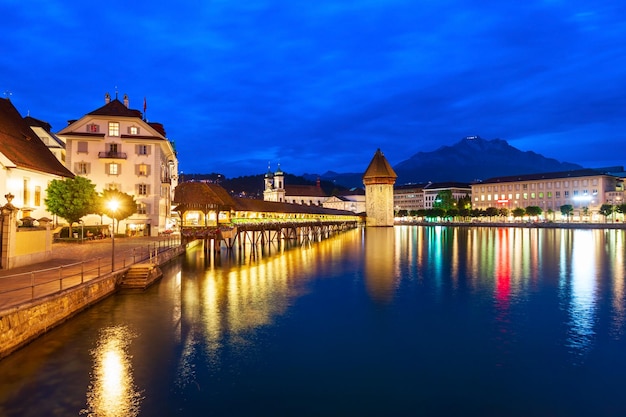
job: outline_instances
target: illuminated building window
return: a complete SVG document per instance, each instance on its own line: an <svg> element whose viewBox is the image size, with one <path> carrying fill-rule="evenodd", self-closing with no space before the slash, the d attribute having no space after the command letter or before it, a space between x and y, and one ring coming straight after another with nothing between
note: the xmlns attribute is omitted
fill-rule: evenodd
<svg viewBox="0 0 626 417"><path fill-rule="evenodd" d="M28 178L24 178L23 183L23 201L26 206L30 205L30 194L29 185L30 181Z"/></svg>
<svg viewBox="0 0 626 417"><path fill-rule="evenodd" d="M137 214L148 214L148 209L147 204L143 203L138 203L137 206Z"/></svg>
<svg viewBox="0 0 626 417"><path fill-rule="evenodd" d="M121 168L120 164L114 163L111 163L107 164L107 171L106 173L110 175L119 175L121 172Z"/></svg>
<svg viewBox="0 0 626 417"><path fill-rule="evenodd" d="M526 200L528 199L528 193L523 193L523 199Z"/></svg>
<svg viewBox="0 0 626 417"><path fill-rule="evenodd" d="M109 128L109 136L119 136L120 134L120 126L118 122L109 122L108 126Z"/></svg>
<svg viewBox="0 0 626 417"><path fill-rule="evenodd" d="M136 172L138 176L148 176L150 171L150 166L146 164L138 164L136 166L137 168L137 172Z"/></svg>
<svg viewBox="0 0 626 417"><path fill-rule="evenodd" d="M132 126L128 127L128 133L132 135L138 135L139 133L139 127L135 126Z"/></svg>
<svg viewBox="0 0 626 417"><path fill-rule="evenodd" d="M41 188L40 186L36 186L35 188L34 197L34 205L38 207L41 206Z"/></svg>

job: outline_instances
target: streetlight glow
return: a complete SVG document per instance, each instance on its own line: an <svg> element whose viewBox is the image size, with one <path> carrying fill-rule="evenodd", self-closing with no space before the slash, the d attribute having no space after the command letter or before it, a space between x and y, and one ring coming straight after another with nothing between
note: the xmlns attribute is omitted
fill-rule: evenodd
<svg viewBox="0 0 626 417"><path fill-rule="evenodd" d="M112 223L111 228L112 247L111 260L112 265L111 266L111 271L114 272L115 249L115 216L114 218L115 213L119 207L119 201L115 199L112 199L107 202L107 206L111 212Z"/></svg>

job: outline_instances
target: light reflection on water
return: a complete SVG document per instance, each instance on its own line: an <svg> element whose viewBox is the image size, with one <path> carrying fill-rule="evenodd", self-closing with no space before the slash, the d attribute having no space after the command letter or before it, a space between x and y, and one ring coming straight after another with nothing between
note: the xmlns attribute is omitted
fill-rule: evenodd
<svg viewBox="0 0 626 417"><path fill-rule="evenodd" d="M133 379L132 364L131 358L128 352L130 344L136 336L125 325L102 329L96 348L92 350L93 366L91 381L87 394L87 409L80 412L90 417L133 417L139 414L142 397L141 393L136 387Z"/></svg>
<svg viewBox="0 0 626 417"><path fill-rule="evenodd" d="M75 415L88 401L84 413L92 416L145 415L201 416L206 415L409 415L417 409L424 415L553 415L563 416L612 415L597 409L626 411L618 396L621 377L626 370L624 331L625 322L625 231L472 227L363 228L303 247L250 250L242 257L191 250L183 260L172 262L171 273L145 293L111 298L46 336L47 343L36 341L0 364L0 416L42 415L54 398L67 398L66 412L55 415ZM54 346L71 347L87 339L92 360L90 367ZM70 390L77 399L48 380L61 381L68 375L85 374L91 379ZM31 414L24 414L23 404L34 397L38 401ZM587 377L592 374L603 381L602 386ZM37 357L39 350L51 353ZM46 365L54 357L54 366Z"/></svg>

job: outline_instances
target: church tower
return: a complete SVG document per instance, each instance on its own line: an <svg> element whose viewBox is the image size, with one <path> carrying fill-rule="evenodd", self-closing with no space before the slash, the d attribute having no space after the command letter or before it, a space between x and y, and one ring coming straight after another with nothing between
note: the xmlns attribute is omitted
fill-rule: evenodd
<svg viewBox="0 0 626 417"><path fill-rule="evenodd" d="M285 200L284 175L280 168L280 163L276 172L272 173L270 168L268 165L268 171L264 177L265 188L263 193L265 201L284 202Z"/></svg>
<svg viewBox="0 0 626 417"><path fill-rule="evenodd" d="M379 148L375 154L363 176L363 182L365 186L366 196L366 214L367 218L366 223L367 226L394 226L394 209L393 205L394 201L393 189L397 176Z"/></svg>

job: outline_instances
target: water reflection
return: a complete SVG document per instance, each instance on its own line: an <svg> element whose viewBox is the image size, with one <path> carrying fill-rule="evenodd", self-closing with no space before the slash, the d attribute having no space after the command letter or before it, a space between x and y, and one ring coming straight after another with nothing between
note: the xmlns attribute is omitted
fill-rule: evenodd
<svg viewBox="0 0 626 417"><path fill-rule="evenodd" d="M142 396L135 386L133 380L131 358L128 352L130 344L135 335L125 326L119 326L102 329L97 346L91 353L94 362L91 377L91 384L87 393L87 409L80 412L90 417L122 417L135 416L139 414Z"/></svg>
<svg viewBox="0 0 626 417"><path fill-rule="evenodd" d="M182 317L181 343L182 350L177 369L177 387L182 388L196 383L197 371L193 366L198 356L205 356L214 369L222 366L220 357L225 346L240 348L248 346L254 341L256 329L273 324L277 318L285 314L295 300L308 292L307 284L311 279L343 273L341 261L344 257L358 256L359 231L355 230L314 244L288 249L283 245L281 250L260 247L254 248L246 247L244 253L256 256L241 256L224 252L216 255L201 248L189 254L190 266L185 272L181 291Z"/></svg>
<svg viewBox="0 0 626 417"><path fill-rule="evenodd" d="M568 310L570 318L570 328L567 343L576 353L583 354L588 350L595 334L594 329L594 321L596 302L596 265L593 260L597 247L597 243L594 238L594 231L577 231L572 247L571 287L570 304Z"/></svg>
<svg viewBox="0 0 626 417"><path fill-rule="evenodd" d="M395 258L394 254L395 242L394 228L386 227L370 227L365 229L365 241L364 270L365 286L370 297L376 302L385 304L393 300L398 278L398 274L395 268Z"/></svg>
<svg viewBox="0 0 626 417"><path fill-rule="evenodd" d="M607 251L608 258L612 260L612 269L609 274L611 276L613 285L612 289L613 297L612 295L613 319L611 329L612 336L617 339L622 338L626 313L625 308L626 297L624 284L626 267L624 263L624 254L626 250L624 243L624 239L625 235L615 230L609 230L605 232L607 240L605 247Z"/></svg>

